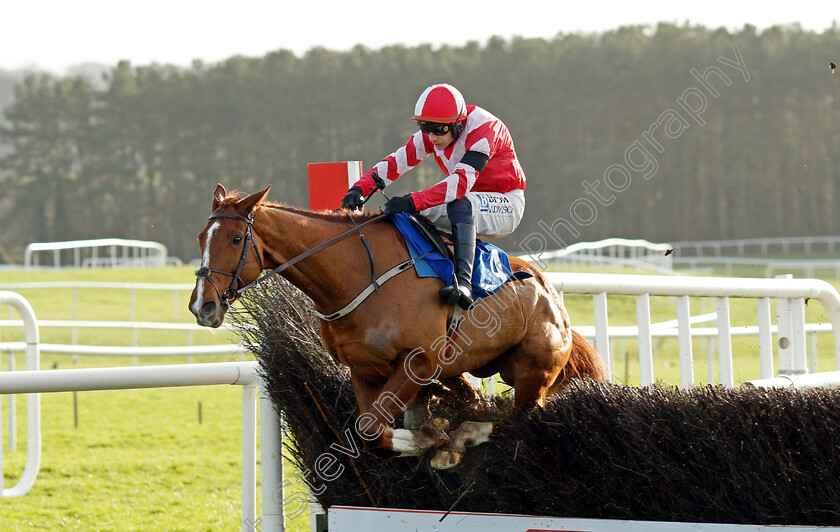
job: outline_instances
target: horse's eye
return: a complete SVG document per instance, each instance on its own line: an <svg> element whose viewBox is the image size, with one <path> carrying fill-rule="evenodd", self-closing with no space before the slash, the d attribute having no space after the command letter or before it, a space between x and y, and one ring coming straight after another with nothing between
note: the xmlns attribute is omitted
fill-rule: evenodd
<svg viewBox="0 0 840 532"><path fill-rule="evenodd" d="M242 237L238 235L234 237L232 242L234 246L235 245L239 245L242 241Z"/></svg>

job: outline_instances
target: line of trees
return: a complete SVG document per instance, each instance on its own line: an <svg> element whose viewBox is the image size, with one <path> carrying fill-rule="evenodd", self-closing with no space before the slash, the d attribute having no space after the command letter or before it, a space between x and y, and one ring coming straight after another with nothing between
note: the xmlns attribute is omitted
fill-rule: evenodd
<svg viewBox="0 0 840 532"><path fill-rule="evenodd" d="M19 261L28 242L123 236L160 241L185 260L198 255L195 235L203 227L215 183L250 192L272 184L271 200L307 206L306 164L320 161L363 160L366 168L397 147L414 131L409 117L416 97L428 84L445 81L458 87L469 102L485 107L508 123L528 178L526 218L516 233L500 243L515 252L527 242L543 241L549 248L608 237L642 238L659 241L837 233L834 192L840 189L840 80L827 66L840 55L840 27L816 33L793 26L758 31L750 25L734 32L697 26L661 24L655 27L632 26L600 34L562 34L553 39L493 39L460 47L394 46L373 50L360 46L344 53L315 48L300 58L283 49L259 58L234 57L217 64L194 63L190 68L118 63L96 85L80 76L27 75L17 86L0 134L4 149L0 165L0 245ZM433 183L443 175L427 161L388 191L401 194Z"/></svg>

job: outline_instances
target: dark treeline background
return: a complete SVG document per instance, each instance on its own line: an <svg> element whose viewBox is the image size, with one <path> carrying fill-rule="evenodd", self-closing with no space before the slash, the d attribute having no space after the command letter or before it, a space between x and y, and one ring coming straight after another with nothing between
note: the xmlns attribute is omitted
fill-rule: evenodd
<svg viewBox="0 0 840 532"><path fill-rule="evenodd" d="M362 160L366 169L401 144L413 132L412 111L417 96L430 83L447 82L459 88L469 102L486 108L508 123L528 178L526 218L515 234L499 242L514 252L529 235L541 233L551 248L560 247L543 228L553 226L566 243L610 237L643 238L654 241L834 234L837 218L834 194L840 184L840 75L831 76L828 62L840 59L840 27L816 33L793 26L758 31L749 25L738 31L663 24L653 27L626 27L601 34L562 34L553 39L494 39L461 47L403 46L335 52L317 48L300 57L282 50L257 58L235 57L217 64L194 63L189 69L163 65L138 66L123 62L108 69L102 80L35 73L21 78L7 107L0 137L0 257L20 262L27 242L114 237L156 240L185 260L199 255L195 237L204 225L215 183L252 192L272 184L271 199L306 207L308 162ZM625 150L638 140L659 164L650 180L635 172L620 192L612 193L602 183L611 164L624 164ZM428 160L387 191L392 195L434 184L443 174ZM701 89L708 99L700 126L676 102L690 88ZM714 97L690 73L692 68L702 73L714 64L732 80L730 85L710 76L720 96ZM643 136L670 109L687 120L671 122L672 139L661 126L653 132L662 150L657 152ZM599 194L616 198L609 206L598 203L582 184L600 179ZM735 59L734 46L739 50L750 79L717 58ZM556 222L577 216L574 235ZM578 198L588 198L598 212L584 209Z"/></svg>

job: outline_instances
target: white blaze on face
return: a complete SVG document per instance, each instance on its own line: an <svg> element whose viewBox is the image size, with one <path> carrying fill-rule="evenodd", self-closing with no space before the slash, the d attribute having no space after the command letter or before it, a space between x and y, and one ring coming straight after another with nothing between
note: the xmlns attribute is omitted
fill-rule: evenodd
<svg viewBox="0 0 840 532"><path fill-rule="evenodd" d="M201 262L201 268L209 268L211 241L213 234L220 225L218 221L215 221L207 231L207 234ZM194 313L198 313L203 303L203 295L206 279L204 278L198 278L196 289L196 298L193 305L193 309Z"/></svg>

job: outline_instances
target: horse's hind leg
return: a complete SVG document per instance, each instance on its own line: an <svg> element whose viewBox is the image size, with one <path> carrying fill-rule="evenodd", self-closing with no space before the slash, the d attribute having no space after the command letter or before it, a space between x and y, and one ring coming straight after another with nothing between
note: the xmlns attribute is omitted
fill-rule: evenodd
<svg viewBox="0 0 840 532"><path fill-rule="evenodd" d="M554 384L570 357L573 345L573 336L567 313L560 303L550 293L542 295L528 321L526 333L518 346L513 349L507 366L503 371L507 374L506 381L511 383L514 389L514 408L518 411L530 408L538 404L543 406L549 388Z"/></svg>
<svg viewBox="0 0 840 532"><path fill-rule="evenodd" d="M455 409L471 408L481 404L482 398L480 394L470 383L464 374L458 376L446 379L442 379L442 383L449 389L450 392L440 397L440 401L444 406Z"/></svg>
<svg viewBox="0 0 840 532"><path fill-rule="evenodd" d="M456 430L448 432L449 442L444 446L437 449L430 462L431 466L435 469L442 470L449 469L459 464L468 447L475 446L489 441L496 424L492 422L484 422L464 421ZM442 381L453 391L448 397L450 402L460 409L467 408L482 408L482 396L475 390L463 374L457 377Z"/></svg>
<svg viewBox="0 0 840 532"><path fill-rule="evenodd" d="M425 421L431 418L431 411L429 406L435 395L440 395L446 392L444 388L439 382L432 382L423 386L419 392L408 402L403 415L403 426L407 429L417 429L421 427Z"/></svg>
<svg viewBox="0 0 840 532"><path fill-rule="evenodd" d="M403 426L408 429L419 429L431 416L430 404L434 401L446 407L454 410L473 409L479 409L482 405L482 397L473 387L462 373L456 377L441 379L441 383L433 382L425 385L417 395L408 403L403 415Z"/></svg>
<svg viewBox="0 0 840 532"><path fill-rule="evenodd" d="M559 393L567 387L572 379L590 379L603 382L609 382L609 374L605 361L588 341L576 331L572 331L573 345L569 361L562 369L555 382L549 390L547 396L552 396Z"/></svg>
<svg viewBox="0 0 840 532"><path fill-rule="evenodd" d="M441 470L449 469L459 464L465 452L467 447L475 446L486 442L491 439L496 423L492 422L479 422L465 421L457 429L448 433L449 443L444 446L437 449L430 463L433 468Z"/></svg>
<svg viewBox="0 0 840 532"><path fill-rule="evenodd" d="M546 393L557 377L568 358L568 349L561 349L564 344L556 341L560 331L555 329L557 335L547 334L543 337L546 344L539 347L545 356L536 358L530 354L541 343L538 339L517 347L512 354L505 372L511 374L515 392L514 403L514 412L525 410L537 404L544 404ZM459 464L467 448L489 441L492 437L496 424L492 422L468 422L461 423L458 429L448 432L450 442L438 449L430 462L434 469L448 469Z"/></svg>

